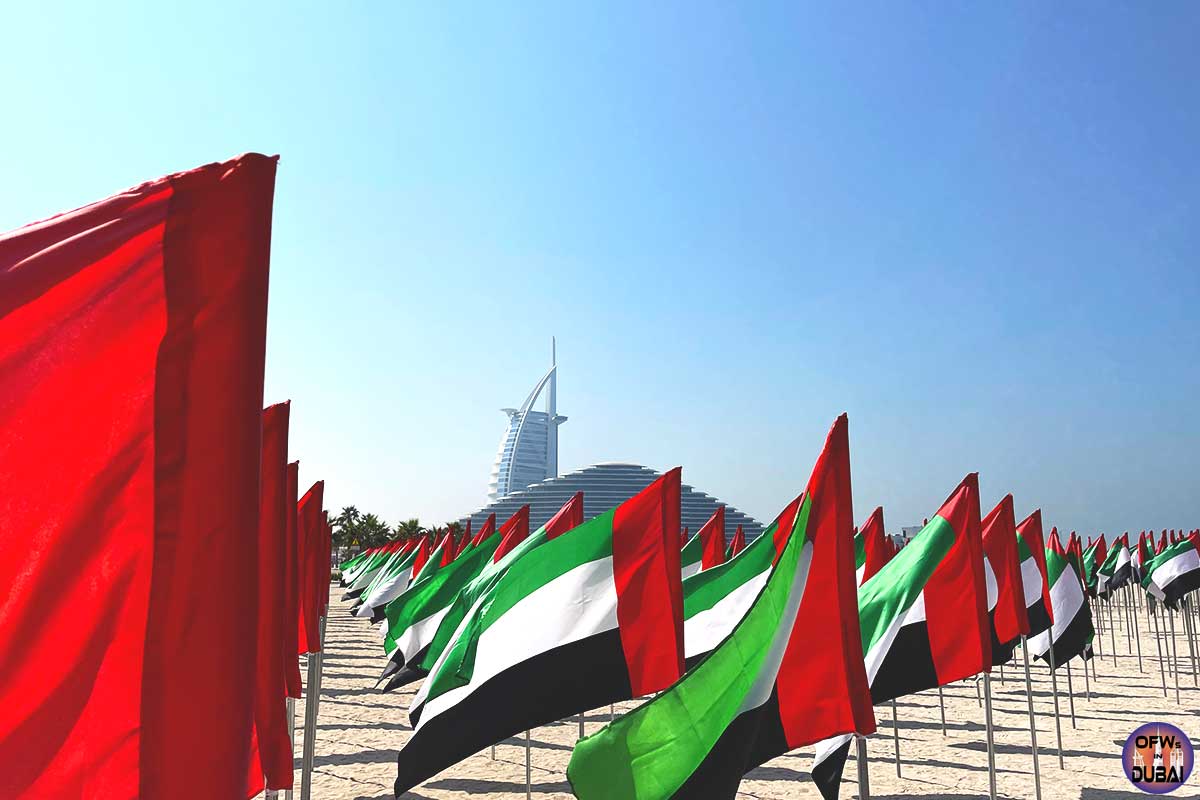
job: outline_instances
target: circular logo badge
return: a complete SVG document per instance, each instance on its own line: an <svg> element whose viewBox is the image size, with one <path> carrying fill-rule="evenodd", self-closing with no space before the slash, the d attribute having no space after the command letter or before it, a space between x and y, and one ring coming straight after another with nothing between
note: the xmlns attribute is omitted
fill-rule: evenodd
<svg viewBox="0 0 1200 800"><path fill-rule="evenodd" d="M1122 765L1126 776L1137 789L1149 794L1166 794L1180 787L1190 776L1193 765L1193 747L1188 737L1176 726L1163 722L1151 722L1138 727L1128 738L1123 748Z"/></svg>

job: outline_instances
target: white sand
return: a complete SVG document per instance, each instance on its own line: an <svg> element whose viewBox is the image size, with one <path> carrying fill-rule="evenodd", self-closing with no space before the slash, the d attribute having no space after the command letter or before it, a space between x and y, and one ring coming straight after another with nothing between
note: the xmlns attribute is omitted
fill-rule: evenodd
<svg viewBox="0 0 1200 800"><path fill-rule="evenodd" d="M1116 667L1113 660L1107 632L1088 700L1079 661L1072 663L1076 726L1070 722L1065 670L1059 670L1065 770L1058 767L1049 670L1038 662L1033 664L1033 690L1037 720L1043 797L1058 800L1109 800L1148 797L1133 790L1121 771L1119 757L1126 736L1144 721L1161 720L1180 726L1200 747L1200 690L1194 686L1186 641L1177 626L1183 671L1182 704L1175 704L1174 679L1168 674L1169 697L1164 699L1153 642L1142 627L1143 673L1118 629ZM375 627L350 616L335 585L327 630L327 644L317 732L313 797L320 800L362 800L392 797L396 755L410 733L406 710L417 685L384 696L371 688L385 661ZM947 735L942 736L937 692L930 691L898 701L902 777L897 778L893 755L891 710L887 705L876 709L879 731L868 740L871 795L877 800L901 796L960 800L988 796L983 708L978 705L973 682L945 688ZM432 778L404 797L444 799L482 796L518 800L525 795L525 752L522 738L498 745L495 761L486 750ZM993 676L999 796L1032 799L1034 790L1023 668L1005 667L1005 683ZM540 727L531 733L532 795L540 800L572 797L564 773L578 730L577 720ZM743 781L739 797L787 800L821 798L809 778L812 747L783 756L754 771ZM841 798L858 797L854 758L847 762ZM1200 770L1184 788L1168 797L1200 798ZM587 730L592 733L608 720L608 708L587 713ZM296 794L299 798L300 734L298 729ZM304 702L297 705L297 727L303 724ZM636 707L633 702L618 704L617 713Z"/></svg>

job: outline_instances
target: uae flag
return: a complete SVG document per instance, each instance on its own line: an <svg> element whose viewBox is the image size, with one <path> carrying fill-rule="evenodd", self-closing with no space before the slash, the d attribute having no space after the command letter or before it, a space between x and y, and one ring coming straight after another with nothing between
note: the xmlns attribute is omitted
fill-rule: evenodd
<svg viewBox="0 0 1200 800"><path fill-rule="evenodd" d="M276 158L246 155L137 186L91 205L0 235L0 550L0 581L6 595L0 607L0 797L166 797L179 793L182 777L192 797L241 797L249 767L257 640L257 551L262 403L271 222Z"/></svg>
<svg viewBox="0 0 1200 800"><path fill-rule="evenodd" d="M936 514L882 570L858 589L858 604L866 671L873 703L877 704L991 670L991 639L983 561L977 474L971 474L958 486ZM811 776L825 799L838 797L841 777L851 741L847 735L819 743Z"/></svg>
<svg viewBox="0 0 1200 800"><path fill-rule="evenodd" d="M797 497L767 528L762 535L744 550L740 557L694 575L683 582L683 603L685 660L689 668L700 661L730 635L749 609L766 584L772 568L787 541L786 533L793 529L803 497Z"/></svg>
<svg viewBox="0 0 1200 800"><path fill-rule="evenodd" d="M372 548L360 552L354 556L341 563L339 567L341 585L345 586L348 573L353 571L368 558L373 554L374 549Z"/></svg>
<svg viewBox="0 0 1200 800"><path fill-rule="evenodd" d="M502 576L526 554L537 547L578 527L583 522L583 492L577 492L549 521L531 535L527 535L529 526L511 526L503 536L490 562L485 564L479 574L463 587L450 605L421 657L411 659L406 663L389 660L379 680L390 679L381 691L389 691L428 674L447 647L453 642L463 621L467 618L475 604Z"/></svg>
<svg viewBox="0 0 1200 800"><path fill-rule="evenodd" d="M982 521L982 539L989 579L994 585L989 584L989 613L992 635L991 645L993 666L1005 663L1011 659L1021 636L1029 633L1029 623L1024 598L1021 563L1018 548L1012 495L1008 494Z"/></svg>
<svg viewBox="0 0 1200 800"><path fill-rule="evenodd" d="M297 699L302 696L302 683L299 667L299 626L290 622L298 619L301 601L300 548L298 537L298 515L299 461L288 463L286 490L287 503L286 532L286 559L284 573L285 599L284 610L284 634L283 653L287 691L287 697Z"/></svg>
<svg viewBox="0 0 1200 800"><path fill-rule="evenodd" d="M397 796L469 755L522 731L609 703L649 694L672 684L683 672L682 604L679 555L680 469L675 467L622 505L528 551L477 599L455 638L431 669L409 712L415 730L398 756Z"/></svg>
<svg viewBox="0 0 1200 800"><path fill-rule="evenodd" d="M1028 636L1032 637L1049 629L1052 623L1052 602L1046 568L1041 512L1039 508L1017 526L1016 535L1021 568L1021 579L1029 628Z"/></svg>
<svg viewBox="0 0 1200 800"><path fill-rule="evenodd" d="M497 532L493 526L491 535L472 548L470 552L413 585L384 608L386 620L385 649L389 656L389 663L398 669L411 662L416 666L406 669L409 676L404 683L424 677L427 673L420 665L431 644L439 626L460 593L490 563L494 563L494 556L504 538L514 534L522 539L528 536L529 506L524 504Z"/></svg>
<svg viewBox="0 0 1200 800"><path fill-rule="evenodd" d="M388 551L384 560L365 587L361 590L351 606L350 613L355 614L357 610L377 587L384 580L396 569L398 563L412 548L411 543L400 541L389 543Z"/></svg>
<svg viewBox="0 0 1200 800"><path fill-rule="evenodd" d="M881 506L876 508L855 537L857 564L857 585L861 586L866 580L874 576L890 559L892 553L887 544L884 523L883 510Z"/></svg>
<svg viewBox="0 0 1200 800"><path fill-rule="evenodd" d="M343 596L343 600L351 600L359 597L363 593L400 547L401 542L393 542L379 548L369 560L355 570L347 585L347 590Z"/></svg>
<svg viewBox="0 0 1200 800"><path fill-rule="evenodd" d="M1090 542L1088 548L1084 550L1082 559L1084 584L1088 595L1092 597L1096 596L1098 569L1103 563L1106 554L1103 533L1095 542Z"/></svg>
<svg viewBox="0 0 1200 800"><path fill-rule="evenodd" d="M713 515L701 528L697 535L702 544L702 555L701 570L707 570L724 563L726 543L725 532L725 507L722 505L717 507Z"/></svg>
<svg viewBox="0 0 1200 800"><path fill-rule="evenodd" d="M417 557L418 539L413 538L406 541L360 598L360 602L354 608L352 612L355 616L377 622L383 620L383 607L390 601L401 594L409 586L412 575L412 566Z"/></svg>
<svg viewBox="0 0 1200 800"><path fill-rule="evenodd" d="M317 481L301 498L297 505L300 580L299 591L299 626L298 647L299 653L312 653L321 651L319 618L328 589L324 581L328 579L328 560L322 563L324 544L322 509L324 481Z"/></svg>
<svg viewBox="0 0 1200 800"><path fill-rule="evenodd" d="M1200 553L1197 549L1197 537L1193 535L1170 546L1162 553L1151 560L1148 570L1147 591L1171 609L1176 609L1181 599L1188 593L1200 587Z"/></svg>
<svg viewBox="0 0 1200 800"><path fill-rule="evenodd" d="M1097 592L1100 596L1106 598L1129 582L1132 571L1131 557L1127 543L1121 538L1116 538L1108 553L1107 557L1097 571L1097 580L1096 584Z"/></svg>
<svg viewBox="0 0 1200 800"><path fill-rule="evenodd" d="M847 423L844 414L835 424L790 525L782 517L773 535L782 545L773 569L750 609L726 640L668 691L577 744L566 773L576 795L582 799L659 800L663 798L734 799L743 774L782 753L841 732L871 733L875 727L867 689L854 601L853 511L851 506ZM749 557L749 547L738 560Z"/></svg>
<svg viewBox="0 0 1200 800"><path fill-rule="evenodd" d="M1077 655L1084 655L1089 648L1094 632L1090 610L1080 581L1056 538L1052 538L1050 546L1045 549L1047 576L1051 589L1052 628L1028 639L1031 653L1047 662L1051 660L1051 645L1053 645L1053 663L1056 669Z"/></svg>

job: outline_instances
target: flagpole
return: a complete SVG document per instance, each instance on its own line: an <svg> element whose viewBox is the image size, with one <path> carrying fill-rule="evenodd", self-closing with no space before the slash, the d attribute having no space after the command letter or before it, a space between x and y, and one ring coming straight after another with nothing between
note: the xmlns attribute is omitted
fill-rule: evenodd
<svg viewBox="0 0 1200 800"><path fill-rule="evenodd" d="M1076 723L1073 693L1073 687L1071 667L1071 658L1065 664L1067 670L1068 686L1068 695L1072 729L1077 728Z"/></svg>
<svg viewBox="0 0 1200 800"><path fill-rule="evenodd" d="M1039 765L1035 715L1032 694L1030 665L1027 640L1027 636L1021 635L1021 647L1024 659L1028 708L1031 736L1031 749L1033 761L1035 788L1035 800L1041 800L1040 772Z"/></svg>
<svg viewBox="0 0 1200 800"><path fill-rule="evenodd" d="M892 699L891 703L893 715L893 728L894 740L895 762L897 777L901 777L901 767L899 746L898 723L897 707L896 700Z"/></svg>
<svg viewBox="0 0 1200 800"><path fill-rule="evenodd" d="M321 617L318 622L320 646L320 651L307 654L308 666L308 675L304 730L304 741L302 761L301 790L301 800L311 800L311 778L313 769L315 749L315 733L319 699L320 675L321 671L320 658L324 646L325 618Z"/></svg>
<svg viewBox="0 0 1200 800"><path fill-rule="evenodd" d="M989 800L996 800L997 795L993 722L990 673L984 672L983 677L985 704L985 716L987 744L989 786Z"/></svg>
<svg viewBox="0 0 1200 800"><path fill-rule="evenodd" d="M940 684L937 688L939 701L942 735L945 736L947 735L946 721L944 701L943 690Z"/></svg>
<svg viewBox="0 0 1200 800"><path fill-rule="evenodd" d="M1134 598L1134 606L1131 610L1134 620L1133 626L1138 660L1139 673L1144 672L1143 666L1142 655L1140 644L1140 625L1137 624L1138 610L1136 607L1136 595L1130 587L1129 592Z"/></svg>
<svg viewBox="0 0 1200 800"><path fill-rule="evenodd" d="M1082 659L1084 666L1085 688L1085 698L1089 703L1091 699L1090 692L1090 683L1088 665L1088 659Z"/></svg>
<svg viewBox="0 0 1200 800"><path fill-rule="evenodd" d="M1194 638L1194 626L1191 612L1187 597L1186 596L1180 599L1181 604L1186 637L1188 641L1194 685L1200 685L1200 677L1197 670L1197 657Z"/></svg>
<svg viewBox="0 0 1200 800"><path fill-rule="evenodd" d="M1176 640L1174 616L1168 608L1168 618L1170 622L1170 626L1171 648L1173 652L1171 659L1175 678L1176 698L1177 705L1181 703L1180 694L1180 684L1178 660L1178 650Z"/></svg>
<svg viewBox="0 0 1200 800"><path fill-rule="evenodd" d="M531 741L530 730L525 730L525 765L526 787L526 800L531 800Z"/></svg>
<svg viewBox="0 0 1200 800"><path fill-rule="evenodd" d="M1004 666L1002 662L999 666L999 673L1001 684L1004 685L1005 681L1004 670Z"/></svg>
<svg viewBox="0 0 1200 800"><path fill-rule="evenodd" d="M866 744L865 737L855 734L856 746L856 755L859 789L859 796L860 800L870 800L869 769L868 771Z"/></svg>
<svg viewBox="0 0 1200 800"><path fill-rule="evenodd" d="M1128 598L1128 592L1122 592L1122 602L1125 612L1127 628L1126 627L1127 645L1127 651L1129 655L1133 655L1133 636L1128 629L1132 623L1132 612ZM1128 588L1128 586L1123 588ZM1140 672L1140 664L1139 669Z"/></svg>
<svg viewBox="0 0 1200 800"><path fill-rule="evenodd" d="M291 752L289 759L289 763L294 763L295 725L295 699L291 697L287 697L285 703L286 711L285 711L288 722L288 736ZM293 800L293 789L284 789L284 796L285 800ZM293 768L293 779L294 777L294 766Z"/></svg>
<svg viewBox="0 0 1200 800"><path fill-rule="evenodd" d="M1060 763L1060 769L1065 769L1063 753L1060 709L1056 675L1056 668L1053 648L1054 644L1052 626L1049 632L1049 640L1050 644L1048 652L1052 681L1052 691L1054 699L1054 708L1057 739L1058 756Z"/></svg>
<svg viewBox="0 0 1200 800"><path fill-rule="evenodd" d="M1109 626L1110 640L1112 647L1112 654L1114 666L1115 668L1117 665L1117 650L1115 642L1115 625L1113 619L1111 596L1110 599L1105 603L1108 607L1109 619Z"/></svg>
<svg viewBox="0 0 1200 800"><path fill-rule="evenodd" d="M585 734L585 712L581 712L579 716L578 727L579 739L584 738Z"/></svg>
<svg viewBox="0 0 1200 800"><path fill-rule="evenodd" d="M1155 640L1160 668L1160 673L1164 697L1168 696L1166 680L1166 672L1163 653L1163 646L1161 640L1161 634L1159 630L1158 616L1155 610L1151 610L1148 615L1153 619L1155 630Z"/></svg>

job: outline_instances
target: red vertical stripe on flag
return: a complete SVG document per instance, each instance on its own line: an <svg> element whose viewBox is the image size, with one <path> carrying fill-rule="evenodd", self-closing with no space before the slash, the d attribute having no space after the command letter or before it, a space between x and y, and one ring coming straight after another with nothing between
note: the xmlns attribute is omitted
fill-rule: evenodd
<svg viewBox="0 0 1200 800"><path fill-rule="evenodd" d="M991 638L988 618L986 583L983 568L978 476L974 473L968 475L937 513L950 524L955 533L954 542L926 584L924 591L927 626L933 659L940 686L991 669Z"/></svg>
<svg viewBox="0 0 1200 800"><path fill-rule="evenodd" d="M669 471L615 510L612 523L612 543L614 578L617 592L617 614L621 640L634 698L666 688L683 674L683 643L681 565L678 545L680 509L681 467Z"/></svg>
<svg viewBox="0 0 1200 800"><path fill-rule="evenodd" d="M311 653L320 652L319 619L322 607L318 582L319 566L323 557L322 512L321 507L323 500L323 481L317 481L299 501L297 513L301 534L301 607L300 611L301 641L303 652Z"/></svg>
<svg viewBox="0 0 1200 800"><path fill-rule="evenodd" d="M0 796L165 797L185 773L195 796L234 797L242 792L249 763L255 633L259 437L274 159L250 155L148 183L91 206L0 236L0 481L0 549L36 555L0 562L0 653ZM188 719L189 736L178 736L178 720Z"/></svg>
<svg viewBox="0 0 1200 800"><path fill-rule="evenodd" d="M864 583L882 569L890 559L891 553L887 546L884 523L883 510L881 506L876 508L861 529L865 553L864 572L862 579Z"/></svg>
<svg viewBox="0 0 1200 800"><path fill-rule="evenodd" d="M1041 512L1039 508L1017 526L1017 530L1030 550L1041 575L1042 584L1043 600L1046 612L1053 623L1053 615L1048 576L1045 557L1045 544L1043 538L1043 530Z"/></svg>
<svg viewBox="0 0 1200 800"><path fill-rule="evenodd" d="M703 525L698 533L702 543L701 569L705 570L724 563L725 559L726 540L725 535L725 506L719 505L708 521Z"/></svg>
<svg viewBox="0 0 1200 800"><path fill-rule="evenodd" d="M1012 495L1008 494L981 522L983 549L990 563L997 583L998 595L994 618L997 637L1001 644L1007 643L1031 631L1024 599L1024 591L1016 535L1015 518Z"/></svg>
<svg viewBox="0 0 1200 800"><path fill-rule="evenodd" d="M284 625L285 633L283 652L287 697L299 699L302 695L302 682L299 667L299 625L292 622L300 619L300 588L301 584L300 567L300 548L297 518L299 475L298 477L299 462L293 462L288 465L286 490L287 494L286 540Z"/></svg>
<svg viewBox="0 0 1200 800"><path fill-rule="evenodd" d="M805 491L812 503L806 532L813 545L812 557L800 606L776 681L781 721L789 747L794 748L847 732L872 733L876 728L864 662L858 613L855 550L853 540L853 514L847 417L844 413L834 422Z"/></svg>

